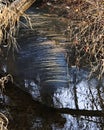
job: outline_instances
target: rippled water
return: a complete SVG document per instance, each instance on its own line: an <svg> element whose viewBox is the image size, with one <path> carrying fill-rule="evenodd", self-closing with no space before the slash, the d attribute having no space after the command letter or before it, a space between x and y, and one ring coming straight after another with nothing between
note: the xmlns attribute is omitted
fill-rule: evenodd
<svg viewBox="0 0 104 130"><path fill-rule="evenodd" d="M22 25L21 24L21 29L18 38L18 42L20 46L19 52L15 52L15 57L11 57L11 54L8 58L8 62L7 71L14 76L14 80L16 84L20 88L10 85L8 86L6 92L7 106L4 110L6 113L8 110L10 120L9 129L12 130L72 130L103 130L104 122L104 117L103 113L104 109L104 80L98 82L96 78L91 78L93 79L88 80L87 75L88 77L88 72L82 69L78 69L74 66L75 67L68 68L66 56L66 50L63 45L67 44L67 38L65 34L68 24L68 20L62 17L58 17L57 15L53 14L49 14L43 11L31 9L29 12L31 20L33 26L33 30ZM75 114L74 116L70 114L58 112L53 109L47 107L42 104L58 108L68 108L76 110ZM96 110L100 111L100 116L95 112L95 116L94 114L90 116L86 113L86 116L82 116L85 115L80 111L79 117L77 111L78 110L88 110L90 112ZM34 101L35 99L43 104ZM26 91L27 93L23 92Z"/></svg>
<svg viewBox="0 0 104 130"><path fill-rule="evenodd" d="M67 76L68 74L68 67L66 59L66 49L64 48L59 44L64 43L65 43L66 39L64 32L66 30L67 24L67 20L64 18L60 18L57 16L51 14L47 14L42 12L38 12L38 13L31 12L30 14L31 22L33 29L33 30L30 29L25 27L21 27L20 34L18 38L18 42L20 46L20 47L19 51L15 54L15 59L13 60L10 55L7 67L7 71L13 75L16 79L16 84L20 85L22 89L30 93L34 99L40 101L44 104L46 104L49 106L57 106L56 99L53 99L54 95L54 92L57 91L57 88L68 88L69 85ZM60 20L63 19L63 21Z"/></svg>

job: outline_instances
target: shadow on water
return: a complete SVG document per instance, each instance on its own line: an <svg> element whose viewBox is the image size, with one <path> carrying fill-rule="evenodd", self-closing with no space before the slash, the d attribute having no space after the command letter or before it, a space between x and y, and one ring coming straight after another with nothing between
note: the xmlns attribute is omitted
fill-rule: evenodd
<svg viewBox="0 0 104 130"><path fill-rule="evenodd" d="M83 114L83 109L82 112L78 113L79 110L75 110L58 109L49 108L45 106L38 102L33 101L30 95L25 93L13 85L12 84L8 84L10 85L6 86L6 104L5 108L6 107L5 111L7 112L8 110L10 119L9 128L11 130L33 130L37 129L42 130L65 130L63 129L70 130L83 130L81 129L88 130L102 130L104 125L104 118L103 112L101 116L95 112L93 116L88 116L88 113L85 110L84 113L84 117ZM93 115L89 112L90 113L89 115ZM93 110L92 112L94 112ZM75 111L75 115L74 113ZM99 114L99 111L98 112ZM100 113L101 115L101 112ZM70 114L67 114L68 113Z"/></svg>
<svg viewBox="0 0 104 130"><path fill-rule="evenodd" d="M32 22L33 30L30 29L21 24L20 34L18 38L18 42L20 46L19 52L15 52L15 62L9 54L8 61L7 71L13 75L16 85L21 88L18 88L10 84L6 88L6 105L4 110L9 112L10 116L10 120L9 127L10 130L69 130L103 130L104 122L104 80L98 82L96 78L93 78L89 80L87 79L88 73L87 71L80 69L79 71L76 67L68 68L66 57L66 51L63 47L63 45L67 44L67 39L65 35L65 31L68 24L67 19L51 14L46 13L39 11L39 10L35 12L31 10L29 11ZM40 103L33 100L35 100L42 102ZM54 109L48 107L55 107ZM27 91L28 93L23 92ZM20 90L23 89L24 91Z"/></svg>

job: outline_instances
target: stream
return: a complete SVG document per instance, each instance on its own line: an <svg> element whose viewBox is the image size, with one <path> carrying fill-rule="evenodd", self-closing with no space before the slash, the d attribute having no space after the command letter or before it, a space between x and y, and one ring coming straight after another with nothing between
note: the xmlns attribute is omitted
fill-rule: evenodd
<svg viewBox="0 0 104 130"><path fill-rule="evenodd" d="M67 18L60 16L60 17L56 14L49 13L45 10L32 7L27 11L31 20L32 29L26 26L24 18L20 24L20 29L19 34L17 39L19 46L19 52L14 52L13 56L10 51L6 64L3 69L14 76L14 86L10 83L6 86L5 99L6 104L0 108L0 111L4 113L8 116L10 120L9 125L9 130L103 130L104 128L104 81L103 79L99 81L95 78L88 79L88 74L89 74L88 70L80 69L74 66L70 67L68 66L67 57L67 50L64 46L68 44L68 39L66 35L66 31L69 23ZM85 115L79 114L80 115L75 114L65 113L58 112L50 108L62 109L67 108L75 110L82 110L101 111L102 115L98 116L96 114L92 116Z"/></svg>

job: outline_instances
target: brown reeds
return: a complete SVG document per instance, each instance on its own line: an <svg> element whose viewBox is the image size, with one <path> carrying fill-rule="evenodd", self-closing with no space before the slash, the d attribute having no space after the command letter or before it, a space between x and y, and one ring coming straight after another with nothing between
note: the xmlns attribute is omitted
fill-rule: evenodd
<svg viewBox="0 0 104 130"><path fill-rule="evenodd" d="M24 14L24 11L28 9L33 3L36 0L15 0L15 1L10 4L12 5L6 6L8 5L4 5L0 13L0 43L4 43L5 44L9 47L12 45L15 48L17 48L17 45L15 36L16 28L16 24L18 24L20 16Z"/></svg>
<svg viewBox="0 0 104 130"><path fill-rule="evenodd" d="M98 78L101 78L104 73L104 0L74 0L76 1L67 0L67 3L69 3L69 13L68 18L69 18L68 37L71 44L69 47L70 48L71 46L71 49L69 49L69 63L71 63L71 60L74 55L74 64L75 64L80 67L80 66L84 67L83 66L89 67L91 71L90 76L93 74L96 74Z"/></svg>

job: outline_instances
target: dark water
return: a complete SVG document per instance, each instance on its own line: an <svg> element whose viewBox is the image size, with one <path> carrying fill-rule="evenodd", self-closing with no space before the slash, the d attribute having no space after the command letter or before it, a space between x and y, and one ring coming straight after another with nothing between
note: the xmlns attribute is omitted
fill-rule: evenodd
<svg viewBox="0 0 104 130"><path fill-rule="evenodd" d="M67 44L67 38L65 34L68 24L68 20L62 17L58 17L58 16L54 14L50 14L43 11L32 9L28 11L32 20L33 30L25 27L22 23L20 33L18 37L18 42L20 46L19 52L15 52L15 57L11 58L11 54L8 61L7 71L13 74L16 85L20 87L21 89L10 84L6 88L6 97L7 106L1 110L8 114L10 119L9 128L11 130L103 130L104 124L104 80L99 81L95 78L87 80L88 72L82 69L78 69L74 66L70 68L68 66L66 56L66 50L63 45ZM69 114L63 113L62 115L61 111L55 111L55 109L51 109L41 104L58 108L70 108L76 110L75 114L71 115L69 110ZM89 115L85 112L84 114L80 112L78 116L77 110L87 110L89 111ZM93 110L98 110L92 115ZM99 117L97 111L101 112ZM33 100L35 100L42 102L40 103ZM25 93L26 90L29 93Z"/></svg>
<svg viewBox="0 0 104 130"><path fill-rule="evenodd" d="M8 95L9 99L8 100L8 106L5 111L10 113L9 116L10 120L9 127L10 130L47 130L65 130L63 129L70 130L103 130L103 128L104 122L103 117L85 116L83 116L79 115L79 116L67 114L61 114L52 109L45 107L37 102L33 102L35 101L31 99L31 96L25 93L19 89L11 85L5 89L7 90L6 95Z"/></svg>
<svg viewBox="0 0 104 130"><path fill-rule="evenodd" d="M61 46L60 44L64 44L66 40L64 33L65 30L67 26L67 21L64 17L63 19L64 21L59 20L62 18L57 18L59 17L54 15L41 12L30 12L31 23L33 28L33 30L29 29L24 26L21 27L20 34L18 38L18 42L20 46L19 51L15 53L14 61L11 56L11 54L8 58L7 64L8 62L7 69L8 73L11 73L16 80L16 84L20 84L18 85L24 90L30 93L34 99L39 101L49 106L57 107L66 107L61 105L62 104L57 101L58 98L54 96L55 92L57 93L57 90L60 89L59 91L64 88L68 88L69 87L68 78L67 76L69 72L68 71L68 65L66 59L66 49Z"/></svg>
<svg viewBox="0 0 104 130"><path fill-rule="evenodd" d="M7 102L7 106L2 110L6 112L4 113L8 113L10 122L9 123L9 129L12 130L51 130L65 130L63 129L70 130L103 130L104 123L104 116L102 112L102 115L103 117L90 116L86 116L78 115L80 116L74 115L74 116L70 114L62 114L57 112L53 109L48 108L44 106L37 102L34 102L34 100L32 100L31 96L25 93L19 89L14 86L10 84L6 88ZM85 104L87 105L87 103L85 100ZM75 105L73 104L72 104L73 106ZM87 115L86 112L85 115ZM89 97L90 99L90 96Z"/></svg>

